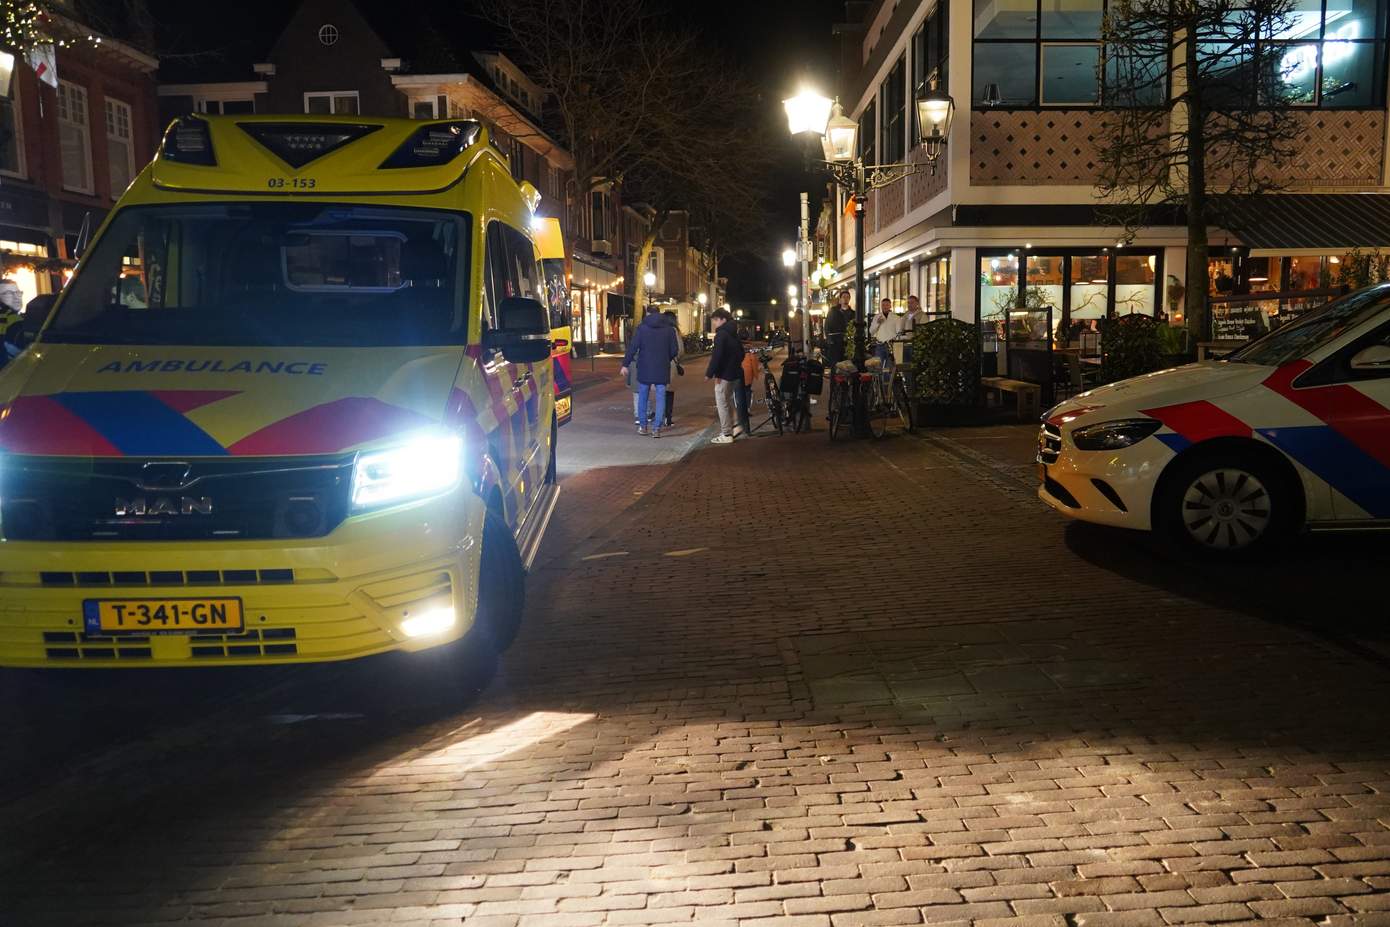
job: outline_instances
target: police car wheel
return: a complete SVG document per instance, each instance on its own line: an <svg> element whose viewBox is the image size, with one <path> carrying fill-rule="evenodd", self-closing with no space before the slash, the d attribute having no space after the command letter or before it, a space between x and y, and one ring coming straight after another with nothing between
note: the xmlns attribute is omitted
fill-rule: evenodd
<svg viewBox="0 0 1390 927"><path fill-rule="evenodd" d="M474 627L467 635L476 645L497 654L507 651L519 631L524 605L525 571L511 532L499 514L490 509L485 518L479 580L478 609Z"/></svg>
<svg viewBox="0 0 1390 927"><path fill-rule="evenodd" d="M1214 556L1242 556L1263 551L1283 538L1291 519L1293 500L1278 473L1256 460L1247 460L1238 455L1193 460L1187 463L1167 482L1159 513L1166 522L1169 534L1190 550Z"/></svg>

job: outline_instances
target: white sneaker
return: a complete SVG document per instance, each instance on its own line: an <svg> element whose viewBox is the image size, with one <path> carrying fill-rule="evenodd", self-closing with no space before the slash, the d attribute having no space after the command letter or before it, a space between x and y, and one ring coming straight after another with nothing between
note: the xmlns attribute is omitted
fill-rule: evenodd
<svg viewBox="0 0 1390 927"><path fill-rule="evenodd" d="M729 444L734 442L734 438L730 435L721 434L715 437L711 441L712 444Z"/></svg>

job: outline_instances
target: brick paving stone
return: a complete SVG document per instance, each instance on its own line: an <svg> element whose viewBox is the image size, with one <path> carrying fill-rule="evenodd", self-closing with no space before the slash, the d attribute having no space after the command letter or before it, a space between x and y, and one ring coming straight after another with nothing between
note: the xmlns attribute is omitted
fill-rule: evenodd
<svg viewBox="0 0 1390 927"><path fill-rule="evenodd" d="M1010 467L979 460L991 439L977 432L832 447L821 433L677 453L638 446L598 416L570 433L642 459L569 476L556 526L530 579L522 634L481 699L463 708L382 709L382 669L341 685L359 718L272 726L254 711L179 751L152 745L131 757L199 787L167 794L161 819L131 809L117 829L88 829L79 809L118 797L115 785L52 786L71 810L47 822L69 837L65 853L0 877L0 923L111 924L330 924L463 922L468 927L607 927L622 924L811 924L829 927L938 923L998 927L1140 927L1203 923L1374 924L1390 917L1390 733L1354 706L1388 703L1390 674L1297 628L1263 587L1299 595L1277 568L1240 567L1250 603L1207 592L1140 538L1066 525L1038 504ZM596 407L628 398L596 385L582 393ZM932 565L889 576L864 567L882 563ZM864 526L853 532L855 557L827 526ZM1025 448L1033 437L1015 429L995 443ZM1309 555L1324 573L1340 568L1315 546ZM0 809L0 825L25 818L19 805ZM702 404L685 421L709 421Z"/></svg>

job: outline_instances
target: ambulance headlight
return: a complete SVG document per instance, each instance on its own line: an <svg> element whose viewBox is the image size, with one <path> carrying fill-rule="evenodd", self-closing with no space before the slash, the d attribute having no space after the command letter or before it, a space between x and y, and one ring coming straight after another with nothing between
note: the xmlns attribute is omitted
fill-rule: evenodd
<svg viewBox="0 0 1390 927"><path fill-rule="evenodd" d="M1092 451L1116 450L1129 447L1148 437L1161 428L1163 423L1154 419L1137 419L1107 422L1076 429L1071 432L1072 441L1078 449Z"/></svg>
<svg viewBox="0 0 1390 927"><path fill-rule="evenodd" d="M430 434L418 437L391 448L359 454L355 463L352 490L352 506L355 511L368 510L447 492L459 484L463 473L463 440L456 435Z"/></svg>

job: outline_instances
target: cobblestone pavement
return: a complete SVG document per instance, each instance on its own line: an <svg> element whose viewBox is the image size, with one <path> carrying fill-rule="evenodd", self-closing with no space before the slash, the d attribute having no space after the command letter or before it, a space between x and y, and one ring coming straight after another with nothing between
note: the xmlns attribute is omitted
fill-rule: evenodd
<svg viewBox="0 0 1390 927"><path fill-rule="evenodd" d="M1390 676L1383 661L1337 632L1348 621L1364 639L1383 618L1384 541L1307 541L1277 565L1218 568L1180 561L1143 539L1064 523L1034 500L1010 451L989 452L974 432L830 446L823 432L711 447L696 443L709 402L688 385L689 442L637 444L618 388L593 387L566 439L596 457L592 468L571 457L561 521L529 582L527 625L484 693L469 706L441 704L385 671L339 670L129 753L111 774L54 778L33 796L51 810L44 834L19 828L24 808L5 810L29 857L0 876L0 924L459 925L482 927L648 924L853 925L944 923L1023 927L1237 923L1390 924ZM142 799L121 804L136 779Z"/></svg>

